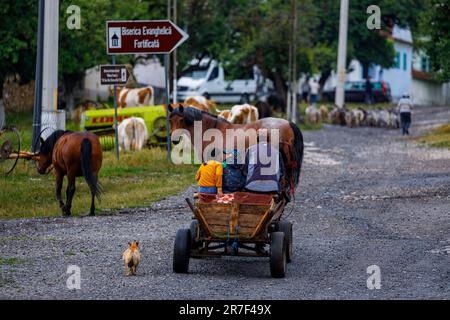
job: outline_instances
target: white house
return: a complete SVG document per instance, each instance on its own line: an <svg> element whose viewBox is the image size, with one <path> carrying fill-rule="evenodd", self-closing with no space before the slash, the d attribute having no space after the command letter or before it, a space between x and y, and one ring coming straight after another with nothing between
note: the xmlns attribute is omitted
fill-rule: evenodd
<svg viewBox="0 0 450 320"><path fill-rule="evenodd" d="M450 83L440 84L433 79L430 73L430 59L421 49L414 52L412 67L412 87L411 92L415 103L421 105L450 105Z"/></svg>
<svg viewBox="0 0 450 320"><path fill-rule="evenodd" d="M409 29L404 29L394 26L391 37L394 42L394 47L396 55L394 68L384 69L380 66L376 65L372 65L369 69L369 74L373 81L384 81L388 82L391 88L391 94L394 102L399 100L404 93L409 93L413 99L414 103L421 105L446 105L450 104L450 83L445 84L441 84L433 80L429 72L430 71L429 60L424 52L415 51L413 47L413 38ZM362 65L356 60L352 60L349 66L346 81L364 81ZM335 88L337 79L336 74L334 71L325 84L324 90Z"/></svg>

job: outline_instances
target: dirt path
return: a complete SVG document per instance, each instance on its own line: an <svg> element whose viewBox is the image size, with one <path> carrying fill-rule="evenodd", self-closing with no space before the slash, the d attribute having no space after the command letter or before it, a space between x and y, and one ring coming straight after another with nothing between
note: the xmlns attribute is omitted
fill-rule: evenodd
<svg viewBox="0 0 450 320"><path fill-rule="evenodd" d="M401 138L398 131L367 128L355 129L327 126L322 131L304 133L307 149L301 184L295 202L287 210L294 225L294 261L288 265L287 277L283 279L271 279L267 259L228 258L209 260L191 260L190 275L179 275L172 273L172 248L176 229L188 226L190 215L183 200L193 189L187 190L184 194L164 200L150 207L110 216L65 219L61 218L0 221L0 247L1 257L0 298L59 298L87 299L91 298L150 299L304 299L330 298L334 299L421 298L450 298L450 151L417 146L413 141ZM121 255L128 241L133 239L141 240L143 260L137 277L124 278L122 270ZM412 134L450 119L450 109L432 108L418 110L414 117ZM68 265L78 265L81 269L81 290L71 290L66 287ZM368 276L367 267L376 264L381 270L381 290L368 290L366 283Z"/></svg>

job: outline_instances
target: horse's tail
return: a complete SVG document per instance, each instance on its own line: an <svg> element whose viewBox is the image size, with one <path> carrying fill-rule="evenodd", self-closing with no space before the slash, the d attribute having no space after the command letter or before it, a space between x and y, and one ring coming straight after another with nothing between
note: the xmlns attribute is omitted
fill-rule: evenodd
<svg viewBox="0 0 450 320"><path fill-rule="evenodd" d="M293 131L294 135L294 143L291 150L292 150L294 161L295 161L293 165L292 172L293 176L292 177L294 186L297 186L299 182L299 178L301 170L303 159L304 149L304 145L303 136L301 131L296 124L290 122L290 125Z"/></svg>
<svg viewBox="0 0 450 320"><path fill-rule="evenodd" d="M131 123L132 123L132 130L133 136L131 142L131 150L137 151L138 149L139 151L139 143L138 139L141 137L139 137L138 126L138 121L137 123L136 119L133 119Z"/></svg>
<svg viewBox="0 0 450 320"><path fill-rule="evenodd" d="M88 185L91 191L97 198L100 201L102 190L97 178L93 173L91 164L92 150L92 145L89 139L84 138L81 144L81 166L83 174Z"/></svg>

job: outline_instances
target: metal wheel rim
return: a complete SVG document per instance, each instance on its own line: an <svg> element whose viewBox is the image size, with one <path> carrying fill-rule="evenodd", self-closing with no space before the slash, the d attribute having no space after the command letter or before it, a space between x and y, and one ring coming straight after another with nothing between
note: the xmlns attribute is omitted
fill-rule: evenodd
<svg viewBox="0 0 450 320"><path fill-rule="evenodd" d="M5 132L10 132L14 133L15 137L16 137L18 146L18 150L13 150L11 151L16 151L17 155L14 159L9 159L1 160L1 162L11 160L15 161L14 162L11 168L5 173L2 174L6 176L10 174L15 168L18 162L21 148L21 141L19 132L17 128L15 127L6 127L0 131L0 138ZM1 144L4 146L6 142L12 143L8 140Z"/></svg>

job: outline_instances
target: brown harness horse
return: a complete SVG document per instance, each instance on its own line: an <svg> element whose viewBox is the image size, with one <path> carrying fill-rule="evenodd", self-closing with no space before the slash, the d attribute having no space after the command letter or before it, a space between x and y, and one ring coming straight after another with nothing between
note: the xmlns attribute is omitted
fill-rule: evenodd
<svg viewBox="0 0 450 320"><path fill-rule="evenodd" d="M64 216L70 216L73 197L76 189L75 184L76 177L84 176L91 192L92 201L91 199L90 215L95 215L95 206L94 201L96 196L100 201L101 188L98 182L98 173L102 164L102 149L98 137L92 133L84 132L74 132L59 130L52 133L45 141L40 137L41 144L37 169L40 174L45 174L48 168L53 165L56 177L56 196L62 210ZM68 178L68 184L66 192L66 204L64 204L61 194L63 179L66 174Z"/></svg>
<svg viewBox="0 0 450 320"><path fill-rule="evenodd" d="M304 147L303 140L303 136L300 130L295 124L280 118L265 118L249 124L242 125L230 123L224 119L215 116L209 113L190 107L185 107L181 105L175 109L170 105L168 109L171 129L171 133L178 129L183 129L189 131L192 144L192 137L194 137L194 121L201 121L202 125L202 129L201 136L203 137L205 131L209 129L218 129L222 133L223 141L223 148L227 148L226 135L226 129L241 129L245 131L252 128L258 132L262 129L274 129L278 130L279 136L279 144L286 170L285 178L288 180L283 183L283 188L288 195L292 193L299 182L299 178L303 157L303 151ZM201 151L203 155L204 149L211 143L202 139ZM245 143L245 148L256 142L246 138ZM236 146L234 140L232 145Z"/></svg>

